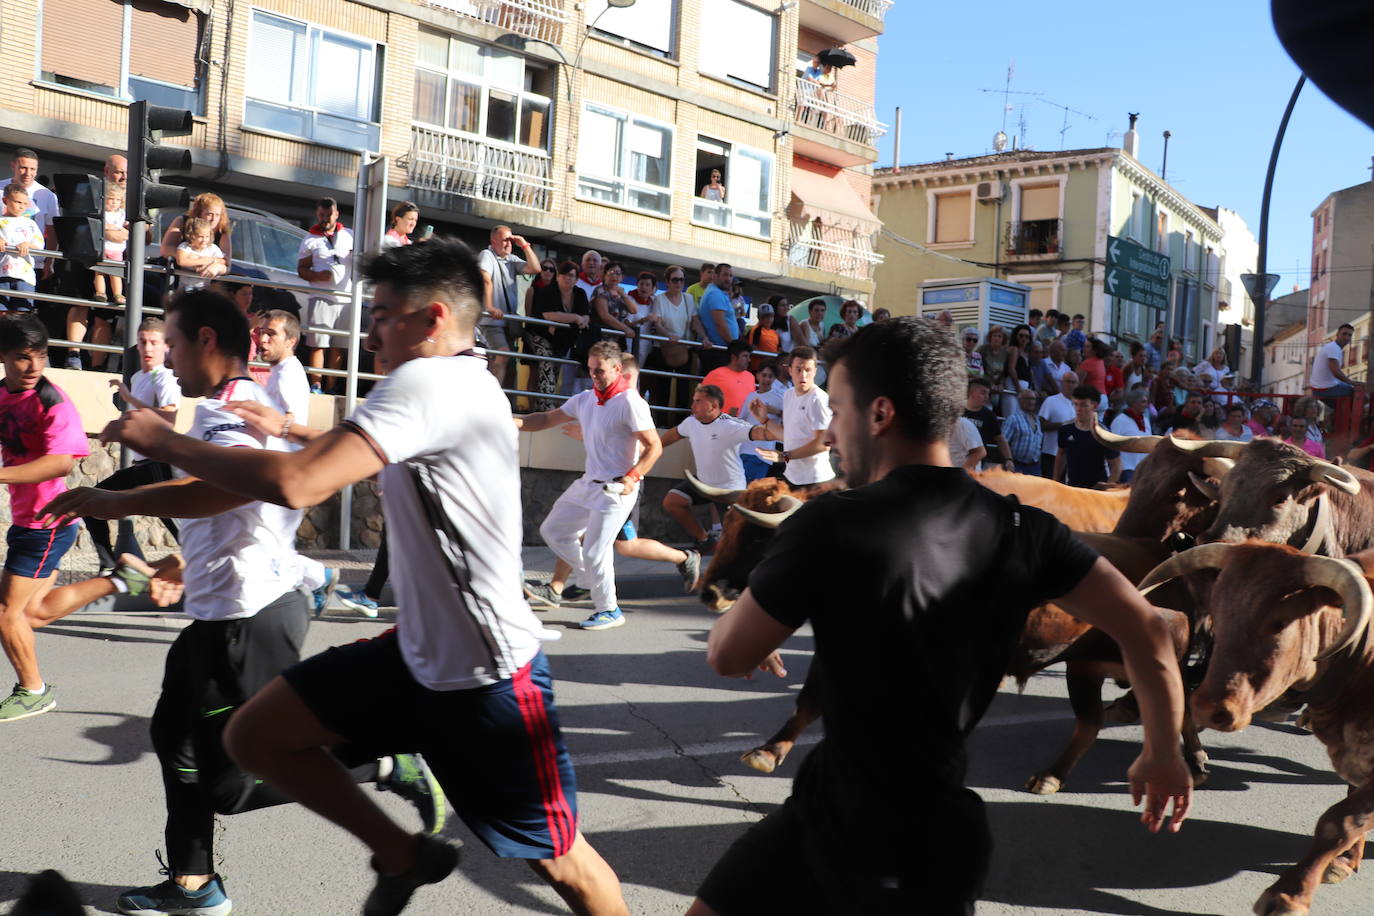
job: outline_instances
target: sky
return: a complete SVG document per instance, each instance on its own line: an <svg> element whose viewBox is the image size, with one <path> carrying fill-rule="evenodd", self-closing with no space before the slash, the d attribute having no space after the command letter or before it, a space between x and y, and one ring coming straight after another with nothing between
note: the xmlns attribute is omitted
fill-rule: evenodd
<svg viewBox="0 0 1374 916"><path fill-rule="evenodd" d="M1277 41L1266 3L1259 0L1157 0L1153 3L1116 4L1100 0L1060 0L1052 4L1010 2L952 3L897 0L885 17L885 33L879 40L876 116L891 127L896 106L903 109L902 164L992 153L992 137L1003 125L1003 92L1009 62L1014 62L1013 93L1008 99L1006 134L1022 135L1019 120L1025 117L1024 146L1044 150L1120 146L1128 112L1139 112L1140 161L1159 174L1166 129L1171 132L1166 180L1196 204L1237 210L1258 237L1261 197L1274 134L1300 71ZM1330 192L1371 180L1374 132L1328 99L1310 80L1300 95L1280 153L1271 204L1268 270L1280 275L1275 295L1309 286L1312 212ZM881 139L878 166L892 165L894 133ZM1374 252L1359 263L1331 267L1374 267ZM1063 105L1096 119L1070 112L1065 135Z"/></svg>

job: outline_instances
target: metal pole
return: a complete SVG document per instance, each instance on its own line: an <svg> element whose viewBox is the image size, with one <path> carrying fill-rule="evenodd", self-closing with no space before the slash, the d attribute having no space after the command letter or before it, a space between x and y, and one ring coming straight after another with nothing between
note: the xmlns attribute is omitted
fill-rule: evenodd
<svg viewBox="0 0 1374 916"><path fill-rule="evenodd" d="M1305 74L1301 74L1294 88L1283 115L1275 137L1268 166L1262 199L1256 272L1262 279L1267 272L1267 249L1270 205L1273 180L1280 148L1292 113L1301 90L1306 82ZM1251 379L1258 388L1262 377L1266 310L1269 293L1266 282L1261 281L1260 289L1261 294L1255 301L1255 317L1254 338L1251 355Z"/></svg>
<svg viewBox="0 0 1374 916"><path fill-rule="evenodd" d="M129 224L125 292L124 337L125 353L123 359L127 359L129 349L137 345L138 328L142 320L144 267L148 221L141 218L142 213L133 213ZM119 462L120 469L129 467L132 462L132 451L121 444ZM121 363L121 369L127 379L127 367Z"/></svg>
<svg viewBox="0 0 1374 916"><path fill-rule="evenodd" d="M899 174L901 166L901 145L902 123L902 109L899 105L895 110L893 134L893 159L892 174Z"/></svg>
<svg viewBox="0 0 1374 916"><path fill-rule="evenodd" d="M359 350L361 335L362 286L357 279L357 269L361 253L358 249L368 218L367 208L369 177L369 155L365 150L360 155L353 216L355 237L351 275L352 289L343 412L345 416L351 412L357 397L358 382ZM341 490L339 513L339 550L351 550L351 514L353 498L352 485Z"/></svg>

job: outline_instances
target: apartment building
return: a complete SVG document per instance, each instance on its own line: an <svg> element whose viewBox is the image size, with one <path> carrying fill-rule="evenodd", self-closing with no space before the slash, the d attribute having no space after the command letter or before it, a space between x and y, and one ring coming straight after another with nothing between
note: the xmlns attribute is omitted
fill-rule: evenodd
<svg viewBox="0 0 1374 916"><path fill-rule="evenodd" d="M630 268L729 261L757 294L776 291L800 298L822 292L872 297L878 223L868 204L875 145L884 128L872 109L878 38L890 0L428 0L224 0L9 0L0 45L7 66L0 80L1 144L35 146L48 164L90 164L125 145L126 104L135 98L194 110L193 159L192 187L300 219L321 194L351 199L363 150L386 157L390 200L414 200L428 222L484 245L489 226L507 223L547 253L573 257L589 246L626 261ZM803 75L815 53L841 47L855 59L822 84ZM715 168L729 192L722 201L699 196Z"/></svg>
<svg viewBox="0 0 1374 916"><path fill-rule="evenodd" d="M1312 212L1311 276L1307 342L1313 357L1318 348L1331 338L1342 323L1355 324L1358 318L1369 315L1374 300L1371 296L1371 257L1374 253L1374 182L1367 182L1330 193Z"/></svg>
<svg viewBox="0 0 1374 916"><path fill-rule="evenodd" d="M928 280L994 277L1030 286L1032 307L1085 315L1090 332L1106 334L1119 344L1147 339L1159 321L1172 320L1172 334L1181 339L1188 359L1199 362L1220 342L1218 303L1234 299L1227 259L1227 233L1214 214L1195 205L1136 159L1133 132L1125 138L1126 147L1056 151L1019 150L878 169L873 180L874 207L885 228L879 250L886 259L877 269L877 296L896 313L915 314L919 285ZM1151 294L1120 295L1130 280L1109 276L1109 240L1112 236L1170 258L1170 274L1152 285ZM1236 214L1226 211L1242 265L1253 250L1253 237Z"/></svg>

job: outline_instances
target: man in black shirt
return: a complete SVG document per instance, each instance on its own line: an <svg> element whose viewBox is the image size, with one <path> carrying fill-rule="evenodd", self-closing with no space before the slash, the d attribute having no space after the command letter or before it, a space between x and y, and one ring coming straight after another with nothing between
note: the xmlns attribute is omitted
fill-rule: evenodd
<svg viewBox="0 0 1374 916"><path fill-rule="evenodd" d="M962 416L971 421L978 430L984 447L987 453L983 467L1001 467L1009 471L1014 471L1014 465L1011 460L1011 450L1001 430L1002 419L988 404L991 391L990 383L984 378L976 377L968 380L966 406Z"/></svg>
<svg viewBox="0 0 1374 916"><path fill-rule="evenodd" d="M1090 385L1079 385L1072 393L1075 416L1074 422L1060 427L1057 432L1058 448L1053 479L1076 487L1091 488L1103 483L1117 483L1121 474L1120 454L1098 442L1093 432L1097 422L1097 410L1101 397L1097 389Z"/></svg>
<svg viewBox="0 0 1374 916"><path fill-rule="evenodd" d="M971 915L990 859L991 837L980 799L965 787L965 740L994 696L1030 608L1049 598L1116 639L1142 704L1145 744L1129 775L1133 798L1147 800L1142 820L1150 831L1179 828L1191 804L1191 779L1178 747L1184 695L1166 624L1124 577L1049 515L983 488L949 462L946 441L964 397L960 349L949 332L924 319L902 318L863 328L829 355L831 404L835 414L826 439L839 456L852 489L813 498L779 528L745 591L709 635L709 662L721 675L744 676L759 668L784 673L776 649L797 627L812 622L826 737L804 762L788 801L738 839L705 880L688 916L781 913L921 914L931 916ZM800 572L822 568L845 572L820 578Z"/></svg>

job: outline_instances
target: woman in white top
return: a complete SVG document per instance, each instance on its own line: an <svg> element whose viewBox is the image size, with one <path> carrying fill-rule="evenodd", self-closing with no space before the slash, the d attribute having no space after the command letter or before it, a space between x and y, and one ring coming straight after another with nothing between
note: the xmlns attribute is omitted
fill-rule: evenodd
<svg viewBox="0 0 1374 916"><path fill-rule="evenodd" d="M726 201L727 193L726 188L722 182L722 173L717 169L711 169L708 184L704 185L699 196L707 200L723 203Z"/></svg>
<svg viewBox="0 0 1374 916"><path fill-rule="evenodd" d="M666 290L655 294L651 307L651 314L644 326L651 332L669 338L669 342L656 342L645 362L646 367L664 371L690 373L691 349L681 342L704 338L694 297L686 291L686 271L681 265L670 265L665 272ZM671 406L686 406L690 401L692 388L683 381L661 376L649 376L650 399L656 404ZM674 380L678 382L676 397L671 393Z"/></svg>
<svg viewBox="0 0 1374 916"><path fill-rule="evenodd" d="M789 321L793 346L809 346L818 349L824 341L824 322L826 311L826 304L822 301L813 301L808 310L809 318L805 321L799 322L789 315Z"/></svg>

